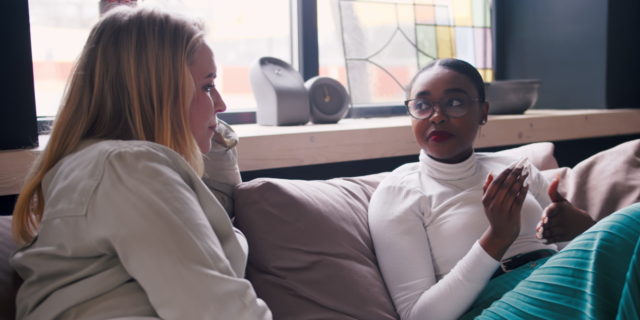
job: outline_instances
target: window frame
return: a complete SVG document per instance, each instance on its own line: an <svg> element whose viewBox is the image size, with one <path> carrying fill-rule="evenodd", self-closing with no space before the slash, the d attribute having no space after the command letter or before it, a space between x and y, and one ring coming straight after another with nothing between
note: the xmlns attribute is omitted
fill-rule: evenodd
<svg viewBox="0 0 640 320"><path fill-rule="evenodd" d="M3 106L0 110L0 150L9 150L29 148L34 148L38 146L37 116L35 106L35 101L32 59L28 5L28 1L8 1L0 19L2 26L2 39L8 44L6 50L2 51L3 70L8 78L1 90L1 94ZM20 91L24 94L15 94Z"/></svg>

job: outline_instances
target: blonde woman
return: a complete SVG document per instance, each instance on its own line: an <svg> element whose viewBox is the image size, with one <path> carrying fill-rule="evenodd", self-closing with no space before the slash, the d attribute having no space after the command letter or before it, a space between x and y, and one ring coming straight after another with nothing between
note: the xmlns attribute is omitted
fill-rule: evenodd
<svg viewBox="0 0 640 320"><path fill-rule="evenodd" d="M74 71L47 146L28 179L16 203L13 230L17 239L25 245L12 256L12 264L24 280L17 297L18 319L97 319L134 317L172 319L271 319L270 311L243 276L246 262L246 241L233 227L224 208L203 182L203 155L212 149L212 138L220 128L216 115L227 108L215 87L216 67L212 50L203 40L203 26L194 20L153 9L120 7L107 13L92 30ZM230 169L221 164L221 171Z"/></svg>

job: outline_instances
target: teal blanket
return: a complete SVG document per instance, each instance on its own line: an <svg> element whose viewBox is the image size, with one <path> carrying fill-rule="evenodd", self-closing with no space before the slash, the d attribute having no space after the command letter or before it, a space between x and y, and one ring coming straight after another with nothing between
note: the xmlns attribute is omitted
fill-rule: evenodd
<svg viewBox="0 0 640 320"><path fill-rule="evenodd" d="M636 203L605 218L575 239L561 251L553 256L523 266L513 271L492 279L463 319L555 319L640 319L640 203Z"/></svg>

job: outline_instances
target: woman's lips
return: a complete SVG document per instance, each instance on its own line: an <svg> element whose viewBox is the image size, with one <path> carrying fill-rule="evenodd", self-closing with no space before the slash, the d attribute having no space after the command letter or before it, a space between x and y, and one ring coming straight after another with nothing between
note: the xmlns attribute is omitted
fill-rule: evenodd
<svg viewBox="0 0 640 320"><path fill-rule="evenodd" d="M429 133L427 138L432 141L437 142L442 142L446 141L453 136L451 133L444 131L431 131L433 132Z"/></svg>

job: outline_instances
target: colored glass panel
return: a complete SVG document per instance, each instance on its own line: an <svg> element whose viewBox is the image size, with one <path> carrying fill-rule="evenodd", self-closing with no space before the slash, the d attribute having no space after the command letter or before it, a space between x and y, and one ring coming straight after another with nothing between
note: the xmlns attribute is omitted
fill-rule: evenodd
<svg viewBox="0 0 640 320"><path fill-rule="evenodd" d="M424 66L429 62L433 60L438 56L435 26L416 26L416 39L417 47L419 51L418 58L419 59L418 63L420 67Z"/></svg>
<svg viewBox="0 0 640 320"><path fill-rule="evenodd" d="M437 25L447 26L451 25L450 13L449 8L448 6L436 6L435 8L436 22Z"/></svg>
<svg viewBox="0 0 640 320"><path fill-rule="evenodd" d="M494 73L492 69L478 69L478 70L483 78L484 82L492 82L494 79Z"/></svg>
<svg viewBox="0 0 640 320"><path fill-rule="evenodd" d="M472 64L476 63L475 62L475 55L474 44L475 46L474 37L474 33L472 27L455 27L456 57L460 59L464 60Z"/></svg>
<svg viewBox="0 0 640 320"><path fill-rule="evenodd" d="M434 6L428 5L416 5L415 10L415 15L416 23L421 24L434 24L436 23L435 14L435 10Z"/></svg>
<svg viewBox="0 0 640 320"><path fill-rule="evenodd" d="M471 0L453 0L453 17L454 17L453 21L455 26L472 26L472 15Z"/></svg>
<svg viewBox="0 0 640 320"><path fill-rule="evenodd" d="M474 66L478 68L492 68L492 44L491 29L487 28L474 28L475 50L475 61Z"/></svg>
<svg viewBox="0 0 640 320"><path fill-rule="evenodd" d="M489 0L471 0L472 2L473 26L480 27L490 27L491 25L490 5Z"/></svg>
<svg viewBox="0 0 640 320"><path fill-rule="evenodd" d="M454 36L452 27L442 26L436 26L437 50L438 58L445 58L454 56L454 52L453 48L454 44Z"/></svg>

